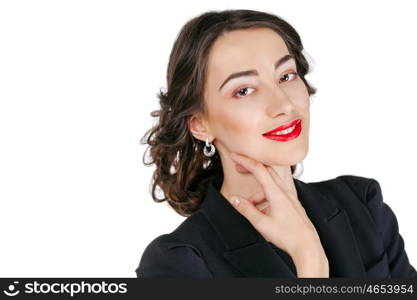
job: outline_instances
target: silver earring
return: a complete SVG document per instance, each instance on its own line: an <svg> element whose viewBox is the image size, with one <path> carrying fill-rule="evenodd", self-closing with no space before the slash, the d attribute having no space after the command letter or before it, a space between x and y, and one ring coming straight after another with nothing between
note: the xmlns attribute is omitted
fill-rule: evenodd
<svg viewBox="0 0 417 300"><path fill-rule="evenodd" d="M295 169L293 174L293 178L299 179L298 178L303 174L304 170L303 162L302 161L296 164Z"/></svg>
<svg viewBox="0 0 417 300"><path fill-rule="evenodd" d="M208 157L212 157L215 153L215 148L214 144L210 144L208 141L208 137L207 136L205 143L205 147L203 147L203 151L204 155ZM210 152L207 151L207 148L210 147Z"/></svg>

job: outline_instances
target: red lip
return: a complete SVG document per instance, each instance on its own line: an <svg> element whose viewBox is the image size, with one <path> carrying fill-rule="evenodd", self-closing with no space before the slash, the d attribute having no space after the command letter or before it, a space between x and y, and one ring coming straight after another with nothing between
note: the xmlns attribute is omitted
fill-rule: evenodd
<svg viewBox="0 0 417 300"><path fill-rule="evenodd" d="M279 131L284 130L293 126L301 121L301 119L297 119L287 124L283 125L280 126L272 130L262 134L265 136L266 135L269 135L275 132Z"/></svg>
<svg viewBox="0 0 417 300"><path fill-rule="evenodd" d="M283 135L265 134L263 135L264 137L275 141L279 141L284 142L292 140L298 137L300 134L302 130L302 125L301 120L297 123L296 121L295 124L295 129L290 133ZM270 131L272 132L276 131L275 129L274 131ZM292 122L293 124L295 123L293 122ZM287 126L286 126L287 128L289 127Z"/></svg>

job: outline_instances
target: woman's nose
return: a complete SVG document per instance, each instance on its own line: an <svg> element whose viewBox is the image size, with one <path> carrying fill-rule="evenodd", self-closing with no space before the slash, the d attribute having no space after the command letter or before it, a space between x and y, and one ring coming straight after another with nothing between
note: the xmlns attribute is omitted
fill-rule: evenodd
<svg viewBox="0 0 417 300"><path fill-rule="evenodd" d="M268 115L272 117L275 117L280 114L294 115L295 107L294 103L293 102L287 94L278 87L276 87L276 88L270 91L269 95L267 95L267 105L266 110Z"/></svg>

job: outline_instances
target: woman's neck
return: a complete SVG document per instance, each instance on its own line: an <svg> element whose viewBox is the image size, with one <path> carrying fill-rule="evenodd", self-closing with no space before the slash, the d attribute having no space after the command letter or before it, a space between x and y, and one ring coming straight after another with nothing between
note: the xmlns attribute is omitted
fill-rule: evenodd
<svg viewBox="0 0 417 300"><path fill-rule="evenodd" d="M254 195L261 192L265 192L263 188L252 173L245 171L238 167L234 161L230 160L226 165L223 162L223 174L224 178L220 193L227 199L234 195L239 195L249 200ZM271 166L276 172L282 180L283 185L287 192L297 198L297 194L290 166Z"/></svg>

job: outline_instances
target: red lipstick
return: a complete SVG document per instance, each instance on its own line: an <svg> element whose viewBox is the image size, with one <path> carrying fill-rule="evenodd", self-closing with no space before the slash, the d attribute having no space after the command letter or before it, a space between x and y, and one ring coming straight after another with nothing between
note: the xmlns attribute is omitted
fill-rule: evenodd
<svg viewBox="0 0 417 300"><path fill-rule="evenodd" d="M269 139L275 140L278 141L288 141L296 138L300 135L302 128L301 123L301 119L298 119L293 121L288 124L282 125L274 129L263 134L263 136ZM295 127L293 131L289 133L285 134L278 135L273 133L280 131L293 127L295 124Z"/></svg>

